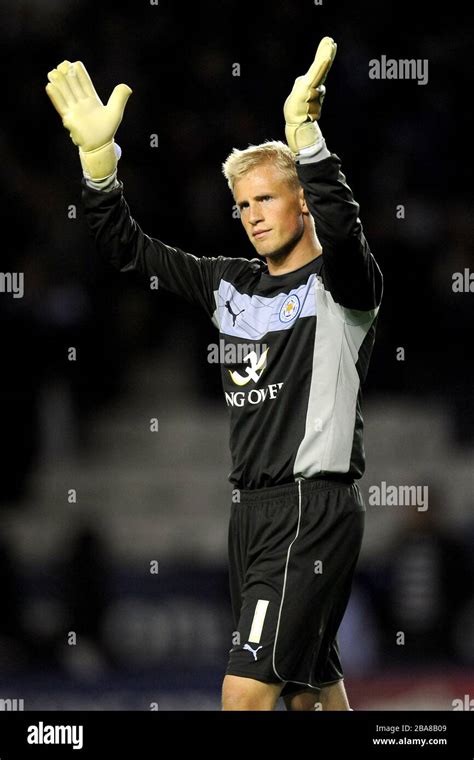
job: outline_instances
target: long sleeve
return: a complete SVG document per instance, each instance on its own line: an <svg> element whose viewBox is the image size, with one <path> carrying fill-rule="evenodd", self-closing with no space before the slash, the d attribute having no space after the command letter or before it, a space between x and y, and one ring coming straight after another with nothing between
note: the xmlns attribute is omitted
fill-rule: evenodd
<svg viewBox="0 0 474 760"><path fill-rule="evenodd" d="M359 208L341 170L341 161L337 155L331 154L325 159L311 163L297 164L298 175L305 192L305 196L308 207L315 221L316 232L323 249L323 281L337 303L349 309L368 311L378 307L382 298L383 280L381 272L371 252L359 218Z"/></svg>
<svg viewBox="0 0 474 760"><path fill-rule="evenodd" d="M82 200L86 220L99 254L121 272L136 271L148 279L154 276L158 277L158 287L167 290L203 307L211 318L216 308L214 294L218 287L222 274L233 259L222 256L216 257L197 257L178 248L170 246L145 234L131 215L129 207L123 195L123 183L119 181L117 187L108 192L92 189L83 179L82 184Z"/></svg>

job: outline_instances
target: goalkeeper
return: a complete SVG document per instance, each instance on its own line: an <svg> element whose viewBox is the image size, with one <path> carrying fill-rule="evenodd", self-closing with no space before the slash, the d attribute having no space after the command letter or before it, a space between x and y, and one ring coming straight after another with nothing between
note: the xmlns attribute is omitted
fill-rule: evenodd
<svg viewBox="0 0 474 760"><path fill-rule="evenodd" d="M116 170L120 151L114 140L131 89L119 84L104 107L82 63L65 61L48 74L47 92L78 149L83 171L82 194L86 219L100 254L121 271L137 271L146 279L158 275L160 287L203 308L230 349L221 368L224 397L230 412L231 483L241 496L231 507L228 537L230 591L235 628L222 690L223 710L273 710L281 696L288 710L349 710L336 635L348 601L363 534L365 507L357 482L365 470L361 392L374 343L377 317L382 294L382 276L363 232L357 204L342 172L340 158L328 150L319 125L326 78L337 50L333 40L325 36L306 75L297 78L284 106L286 143L276 140L231 151L222 169L240 212L242 225L256 254L252 259L222 256L196 256L145 234L132 217ZM241 343L255 348L242 356Z"/></svg>

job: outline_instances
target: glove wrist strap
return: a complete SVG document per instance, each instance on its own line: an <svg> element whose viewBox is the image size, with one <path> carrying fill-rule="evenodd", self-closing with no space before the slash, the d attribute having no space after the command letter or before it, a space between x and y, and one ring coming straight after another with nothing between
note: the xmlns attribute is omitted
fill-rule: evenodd
<svg viewBox="0 0 474 760"><path fill-rule="evenodd" d="M299 158L312 158L323 149L326 147L325 139L320 132L316 141L310 145L299 150L296 157Z"/></svg>
<svg viewBox="0 0 474 760"><path fill-rule="evenodd" d="M91 151L83 151L79 147L79 154L84 175L87 179L96 180L102 180L112 175L116 169L118 159L121 153L119 146L112 140L107 143Z"/></svg>

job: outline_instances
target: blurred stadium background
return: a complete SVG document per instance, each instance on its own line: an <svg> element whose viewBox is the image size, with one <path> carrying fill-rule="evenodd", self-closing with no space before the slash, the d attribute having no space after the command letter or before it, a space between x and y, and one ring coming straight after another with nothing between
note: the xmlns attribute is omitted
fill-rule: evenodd
<svg viewBox="0 0 474 760"><path fill-rule="evenodd" d="M25 272L24 298L0 295L2 459L0 529L0 699L24 699L24 709L219 710L221 683L232 633L227 581L227 525L231 499L226 410L220 388L219 368L207 362L207 346L219 337L205 314L99 262L82 218L78 155L44 92L47 72L65 58L84 61L103 101L121 80L134 89L117 139L124 153L118 168L133 215L147 233L198 255L253 255L232 209L232 200L219 167L232 148L284 136L282 106L296 76L306 71L321 36L332 35L339 45L321 123L329 149L338 154L360 208L365 232L386 279L375 353L364 392L367 470L361 486L367 500L367 530L352 598L340 634L348 690L355 709L453 709L453 700L474 697L474 543L473 490L474 434L472 293L453 293L452 275L472 265L472 140L463 93L472 92L471 19L452 3L436 14L428 3L298 2L91 2L87 0L3 0L1 13L2 118L0 122L3 272ZM370 80L368 60L382 56L429 60L429 82ZM368 505L368 488L381 483L429 486L429 508ZM66 359L69 346L77 347L77 362ZM159 431L150 433L150 418L158 418ZM395 216L398 204L405 206L405 219Z"/></svg>

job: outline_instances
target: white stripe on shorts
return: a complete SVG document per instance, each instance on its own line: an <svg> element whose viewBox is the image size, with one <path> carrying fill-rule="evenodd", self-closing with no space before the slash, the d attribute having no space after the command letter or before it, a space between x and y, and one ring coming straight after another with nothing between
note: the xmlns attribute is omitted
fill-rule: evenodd
<svg viewBox="0 0 474 760"><path fill-rule="evenodd" d="M254 643L260 643L261 636L265 617L268 608L269 600L259 599L257 602L253 618L248 641Z"/></svg>

